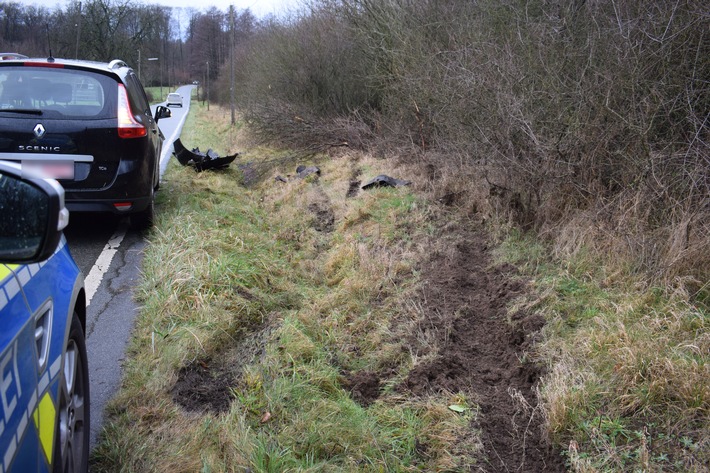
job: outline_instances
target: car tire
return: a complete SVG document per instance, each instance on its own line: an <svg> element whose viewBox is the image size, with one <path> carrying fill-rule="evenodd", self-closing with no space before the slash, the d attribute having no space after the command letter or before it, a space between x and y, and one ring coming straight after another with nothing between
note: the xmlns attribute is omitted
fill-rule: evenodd
<svg viewBox="0 0 710 473"><path fill-rule="evenodd" d="M88 471L88 462L90 442L90 390L88 364L84 334L78 314L74 312L61 370L57 404L58 414L54 453L54 471L64 473L84 473Z"/></svg>
<svg viewBox="0 0 710 473"><path fill-rule="evenodd" d="M131 215L131 226L135 229L141 231L147 230L152 227L154 222L155 212L154 198L151 198L149 205L144 210L135 213Z"/></svg>

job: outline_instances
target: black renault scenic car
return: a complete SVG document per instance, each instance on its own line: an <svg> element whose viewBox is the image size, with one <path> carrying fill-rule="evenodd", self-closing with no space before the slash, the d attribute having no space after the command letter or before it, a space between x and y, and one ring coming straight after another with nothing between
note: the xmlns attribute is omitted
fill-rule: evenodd
<svg viewBox="0 0 710 473"><path fill-rule="evenodd" d="M154 194L159 184L159 161L164 137L157 124L159 119L171 117L170 108L158 106L153 116L145 91L134 71L124 61L114 60L108 63L52 58L37 59L10 53L0 53L0 159L19 162L23 167L58 180L65 189L66 205L70 211L130 214L133 226L144 228L153 224Z"/></svg>

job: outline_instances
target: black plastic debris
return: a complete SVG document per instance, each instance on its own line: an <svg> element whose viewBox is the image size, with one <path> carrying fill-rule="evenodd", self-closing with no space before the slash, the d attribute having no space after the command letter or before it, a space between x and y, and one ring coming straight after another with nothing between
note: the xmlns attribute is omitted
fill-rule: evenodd
<svg viewBox="0 0 710 473"><path fill-rule="evenodd" d="M304 178L309 175L314 174L320 176L321 172L319 168L315 166L309 166L299 165L296 169L296 173L298 178Z"/></svg>
<svg viewBox="0 0 710 473"><path fill-rule="evenodd" d="M214 151L210 149L205 153L201 152L197 147L190 150L186 149L179 138L173 142L174 149L173 153L176 157L179 163L184 166L191 165L199 172L208 169L222 169L226 167L235 160L239 153L234 154L221 157Z"/></svg>
<svg viewBox="0 0 710 473"><path fill-rule="evenodd" d="M374 187L391 187L406 186L411 184L411 181L398 179L385 175L379 175L374 178L362 186L362 189L368 189Z"/></svg>

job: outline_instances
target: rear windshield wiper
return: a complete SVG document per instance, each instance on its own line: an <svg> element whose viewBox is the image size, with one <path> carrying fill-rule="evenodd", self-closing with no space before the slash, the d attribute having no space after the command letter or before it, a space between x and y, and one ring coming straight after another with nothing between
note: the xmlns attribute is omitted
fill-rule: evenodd
<svg viewBox="0 0 710 473"><path fill-rule="evenodd" d="M5 112L22 114L35 115L41 115L43 114L42 110L38 109L0 109L0 112Z"/></svg>

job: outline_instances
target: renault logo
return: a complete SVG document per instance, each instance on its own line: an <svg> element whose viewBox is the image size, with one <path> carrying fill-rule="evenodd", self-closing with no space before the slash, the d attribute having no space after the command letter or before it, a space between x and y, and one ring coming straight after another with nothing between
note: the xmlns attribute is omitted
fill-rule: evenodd
<svg viewBox="0 0 710 473"><path fill-rule="evenodd" d="M42 138L46 131L42 124L37 124L34 128L33 130L36 137L38 138Z"/></svg>

